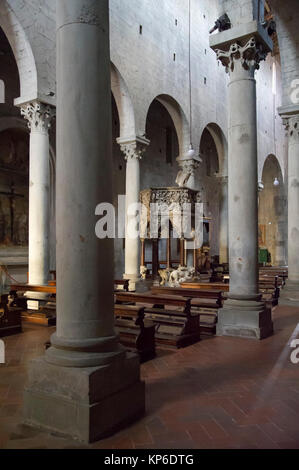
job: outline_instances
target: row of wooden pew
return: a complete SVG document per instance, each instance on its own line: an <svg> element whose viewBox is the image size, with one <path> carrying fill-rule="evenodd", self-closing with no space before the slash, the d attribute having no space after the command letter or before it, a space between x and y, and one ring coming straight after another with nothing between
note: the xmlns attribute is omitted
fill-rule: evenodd
<svg viewBox="0 0 299 470"><path fill-rule="evenodd" d="M154 358L156 344L165 347L183 347L196 342L200 340L201 335L215 335L216 329L218 310L222 308L229 288L229 284L202 282L184 284L178 288L154 286L151 291L141 294L129 292L129 282L124 280L115 280L115 324L123 344L137 350L142 361ZM10 299L10 309L22 309L24 320L42 324L55 325L56 321L56 279L52 279L47 286L41 286L19 285L11 286ZM284 285L287 275L287 270L260 270L260 289L264 299L272 305L277 305L280 290ZM27 309L27 298L22 295L26 292L39 293L46 293L49 297L48 301L35 313Z"/></svg>

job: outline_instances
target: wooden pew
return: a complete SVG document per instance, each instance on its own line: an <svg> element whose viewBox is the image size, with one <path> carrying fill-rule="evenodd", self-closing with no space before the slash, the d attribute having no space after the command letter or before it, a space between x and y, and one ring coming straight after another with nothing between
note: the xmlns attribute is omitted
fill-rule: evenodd
<svg viewBox="0 0 299 470"><path fill-rule="evenodd" d="M119 286L122 286L122 289L127 292L129 291L129 280L114 280L114 286L116 287L115 291L117 292L121 289L118 289Z"/></svg>
<svg viewBox="0 0 299 470"><path fill-rule="evenodd" d="M154 358L156 354L155 351L155 327L154 323L145 319L145 311L144 307L116 304L114 310L116 331L119 333L121 343L125 346L132 348L138 352L141 362L144 362Z"/></svg>
<svg viewBox="0 0 299 470"><path fill-rule="evenodd" d="M279 296L280 290L277 284L270 279L264 280L266 279L261 279L260 284L260 291L263 295L263 300L273 306L277 305ZM228 283L209 283L191 282L189 283L182 283L181 286L182 288L208 291L208 290L215 291L221 291L224 293L228 293L230 287Z"/></svg>
<svg viewBox="0 0 299 470"><path fill-rule="evenodd" d="M216 334L216 326L218 318L218 310L223 307L223 294L221 290L211 289L206 290L184 287L185 283L181 287L177 288L165 287L152 287L151 292L155 294L181 295L188 298L191 298L191 307L197 310L200 316L200 329L201 333L206 335L211 336Z"/></svg>
<svg viewBox="0 0 299 470"><path fill-rule="evenodd" d="M9 295L5 294L0 297L0 338L16 334L22 333L22 329L21 314L22 308L14 307L9 304Z"/></svg>
<svg viewBox="0 0 299 470"><path fill-rule="evenodd" d="M127 293L129 290L129 280L114 280L114 286L116 291L121 290L116 288L120 286L122 287L122 290L125 290ZM56 279L52 280L50 280L48 281L48 285L52 287L56 287L56 283L57 283Z"/></svg>
<svg viewBox="0 0 299 470"><path fill-rule="evenodd" d="M56 286L11 285L10 290L10 296L12 300L11 305L22 309L22 321L46 326L56 326ZM41 304L38 310L32 310L28 309L27 302L28 300L33 301L37 301ZM38 293L48 294L49 298L44 300L41 300L38 295L33 295ZM19 295L27 292L31 293L30 299L28 299L23 295Z"/></svg>
<svg viewBox="0 0 299 470"><path fill-rule="evenodd" d="M282 287L284 287L285 283L288 278L288 270L287 268L271 267L262 267L264 268L260 268L259 273L260 271L260 276L264 277L265 276L278 276L279 279L282 280Z"/></svg>
<svg viewBox="0 0 299 470"><path fill-rule="evenodd" d="M191 299L180 296L168 295L155 295L151 293L124 293L120 292L115 294L115 298L116 304L126 304L141 305L145 307L145 317L153 321L156 326L156 339L159 344L179 347L184 347L194 343L200 340L200 333L199 316L198 312L191 311Z"/></svg>

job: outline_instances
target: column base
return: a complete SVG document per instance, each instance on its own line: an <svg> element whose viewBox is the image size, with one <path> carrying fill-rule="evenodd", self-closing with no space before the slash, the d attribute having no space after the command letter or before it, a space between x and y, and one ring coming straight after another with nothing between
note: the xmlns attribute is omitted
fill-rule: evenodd
<svg viewBox="0 0 299 470"><path fill-rule="evenodd" d="M137 275L124 274L123 277L124 280L129 280L129 291L134 292L136 291L136 284L141 281L141 277Z"/></svg>
<svg viewBox="0 0 299 470"><path fill-rule="evenodd" d="M299 305L299 281L293 281L287 280L285 285L283 289L280 292L280 304L284 305L297 306Z"/></svg>
<svg viewBox="0 0 299 470"><path fill-rule="evenodd" d="M272 335L273 333L273 326L271 309L266 307L263 302L248 300L241 300L229 299L224 302L224 307L218 312L217 336L232 336L260 340Z"/></svg>
<svg viewBox="0 0 299 470"><path fill-rule="evenodd" d="M109 436L143 416L145 412L145 385L140 380L140 371L139 358L134 354L128 353L125 357L104 366L93 368L74 368L62 367L50 364L42 357L31 362L29 370L29 382L25 390L24 401L24 412L25 424L61 434L86 443L90 443Z"/></svg>

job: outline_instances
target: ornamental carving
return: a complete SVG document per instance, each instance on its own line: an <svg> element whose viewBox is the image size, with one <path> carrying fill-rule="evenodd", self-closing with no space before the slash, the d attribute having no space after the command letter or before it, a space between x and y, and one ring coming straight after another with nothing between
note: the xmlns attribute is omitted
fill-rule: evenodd
<svg viewBox="0 0 299 470"><path fill-rule="evenodd" d="M51 120L55 117L56 113L56 109L52 106L41 103L41 102L36 101L21 107L21 114L28 122L28 126L31 132L35 132L47 134L51 126Z"/></svg>
<svg viewBox="0 0 299 470"><path fill-rule="evenodd" d="M147 145L137 141L133 141L133 142L126 143L122 144L121 142L120 146L121 150L124 155L126 161L130 160L131 159L136 159L141 160L147 148Z"/></svg>
<svg viewBox="0 0 299 470"><path fill-rule="evenodd" d="M194 176L196 170L199 168L200 162L192 159L191 160L187 160L180 162L180 165L181 169L178 173L176 180L176 184L181 188L183 188L187 185L190 178Z"/></svg>
<svg viewBox="0 0 299 470"><path fill-rule="evenodd" d="M79 16L77 18L77 22L86 24L99 26L100 24L100 19L98 15L96 13L94 9L85 5L81 9Z"/></svg>
<svg viewBox="0 0 299 470"><path fill-rule="evenodd" d="M287 133L287 137L291 138L289 139L294 139L299 140L299 115L294 115L296 116L291 116L287 118L283 118L283 123L286 129Z"/></svg>
<svg viewBox="0 0 299 470"><path fill-rule="evenodd" d="M233 72L235 68L236 62L241 63L242 67L246 70L255 70L259 69L259 65L261 61L266 59L267 53L266 49L264 48L262 44L257 44L256 40L253 36L246 44L245 46L240 46L237 42L232 44L231 45L228 51L216 50L217 58L226 68L226 72Z"/></svg>

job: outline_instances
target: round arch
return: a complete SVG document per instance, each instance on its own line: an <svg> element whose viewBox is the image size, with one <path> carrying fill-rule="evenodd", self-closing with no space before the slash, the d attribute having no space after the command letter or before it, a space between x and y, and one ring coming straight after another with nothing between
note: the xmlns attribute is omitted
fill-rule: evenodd
<svg viewBox="0 0 299 470"><path fill-rule="evenodd" d="M20 23L12 9L6 0L2 0L0 3L0 25L12 49L18 68L20 81L21 97L24 100L32 99L32 97L36 97L38 93L38 85L37 70L35 61L31 46L25 33Z"/></svg>
<svg viewBox="0 0 299 470"><path fill-rule="evenodd" d="M211 254L219 258L219 261L222 265L228 263L228 147L226 138L220 126L213 122L205 126L201 135L200 144L200 150L203 160L201 177L206 200L204 209L205 213L211 217L212 221L211 250Z"/></svg>
<svg viewBox="0 0 299 470"><path fill-rule="evenodd" d="M265 160L262 173L262 177L263 189L260 193L259 198L259 246L263 249L267 249L271 256L271 262L275 265L284 265L286 261L286 248L287 230L286 203L285 190L282 171L279 161L275 155L269 154Z"/></svg>
<svg viewBox="0 0 299 470"><path fill-rule="evenodd" d="M111 89L117 108L119 117L120 125L120 138L127 138L125 139L135 138L136 134L135 117L134 109L128 88L121 74L114 64L111 61Z"/></svg>
<svg viewBox="0 0 299 470"><path fill-rule="evenodd" d="M148 113L151 105L155 100L162 104L168 112L173 122L178 138L180 155L181 157L188 152L190 144L190 127L189 122L184 111L181 106L172 96L166 94L162 94L155 97L151 102L147 112L146 119L147 120Z"/></svg>
<svg viewBox="0 0 299 470"><path fill-rule="evenodd" d="M214 142L217 151L218 159L218 170L219 176L228 176L228 146L226 138L221 128L218 124L214 123L209 123L205 128L210 134Z"/></svg>
<svg viewBox="0 0 299 470"><path fill-rule="evenodd" d="M281 166L279 161L277 157L273 154L269 154L266 158L263 165L262 176L262 181L264 184L267 180L269 176L269 170L271 167L272 171L272 172L276 172L277 178L280 184L283 184L284 182L283 174Z"/></svg>

